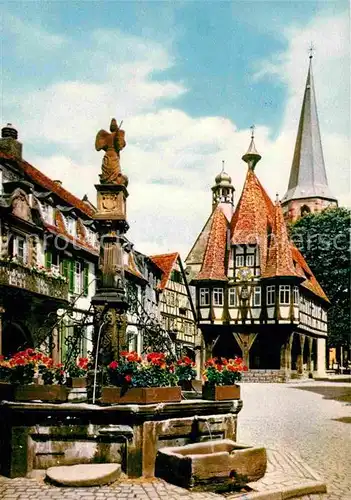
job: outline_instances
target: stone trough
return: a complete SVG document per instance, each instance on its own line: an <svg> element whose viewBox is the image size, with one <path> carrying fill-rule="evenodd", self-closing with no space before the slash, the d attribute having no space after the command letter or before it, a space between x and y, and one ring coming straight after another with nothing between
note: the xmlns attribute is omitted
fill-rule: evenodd
<svg viewBox="0 0 351 500"><path fill-rule="evenodd" d="M155 475L171 483L187 488L191 488L195 486L205 486L214 482L227 482L230 478L233 483L245 483L258 480L265 475L267 464L266 448L254 447L237 443L229 439L219 439L219 440L196 443L183 446L162 448L157 453L155 468Z"/></svg>

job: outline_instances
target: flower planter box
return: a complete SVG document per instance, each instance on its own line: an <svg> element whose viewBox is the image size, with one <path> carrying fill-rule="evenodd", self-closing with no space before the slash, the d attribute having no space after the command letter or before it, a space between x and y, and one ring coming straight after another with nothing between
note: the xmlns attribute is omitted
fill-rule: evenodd
<svg viewBox="0 0 351 500"><path fill-rule="evenodd" d="M0 402L1 400L5 400L9 401L13 400L14 394L14 386L10 382L0 381Z"/></svg>
<svg viewBox="0 0 351 500"><path fill-rule="evenodd" d="M100 401L103 404L150 404L164 402L177 402L181 401L181 387L177 386L173 387L161 387L139 388L131 388L121 394L122 387L104 386L102 390Z"/></svg>
<svg viewBox="0 0 351 500"><path fill-rule="evenodd" d="M66 381L66 383L67 387L72 388L76 388L74 389L81 388L86 388L87 386L87 378L85 377L68 377Z"/></svg>
<svg viewBox="0 0 351 500"><path fill-rule="evenodd" d="M63 402L67 401L68 390L65 386L59 385L50 385L30 384L28 385L24 385L16 386L14 392L14 400L19 401L29 401L36 400L58 402Z"/></svg>
<svg viewBox="0 0 351 500"><path fill-rule="evenodd" d="M237 385L214 386L206 384L202 388L202 399L207 400L212 400L216 401L240 399L240 387L241 386Z"/></svg>

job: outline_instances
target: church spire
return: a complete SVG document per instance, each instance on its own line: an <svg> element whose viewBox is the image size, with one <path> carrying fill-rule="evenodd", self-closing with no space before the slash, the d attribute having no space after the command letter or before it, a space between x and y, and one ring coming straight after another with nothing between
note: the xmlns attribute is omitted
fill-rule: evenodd
<svg viewBox="0 0 351 500"><path fill-rule="evenodd" d="M288 190L282 200L282 204L287 212L291 207L292 202L299 200L303 205L305 211L319 211L330 205L337 205L337 201L329 190L323 154L317 109L313 77L312 66L313 53L311 48L309 56L309 65L301 112L293 159L290 175ZM290 214L290 218L295 219L303 213L297 213L302 207L295 205L294 210L295 214Z"/></svg>

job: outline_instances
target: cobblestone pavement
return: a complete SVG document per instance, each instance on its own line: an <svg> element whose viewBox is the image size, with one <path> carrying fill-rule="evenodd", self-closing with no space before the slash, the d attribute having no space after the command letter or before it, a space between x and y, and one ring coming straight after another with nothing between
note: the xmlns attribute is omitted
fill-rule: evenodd
<svg viewBox="0 0 351 500"><path fill-rule="evenodd" d="M243 410L239 413L238 441L251 444L262 445L279 450L288 451L298 455L323 479L327 481L328 495L304 497L304 499L343 500L351 500L351 472L350 461L351 439L351 425L334 419L351 416L351 405L332 400L324 399L321 395L300 389L304 387L340 387L342 383L322 382L315 382L311 381L294 385L290 384L242 384L242 398L244 402ZM350 388L351 384L343 384Z"/></svg>
<svg viewBox="0 0 351 500"><path fill-rule="evenodd" d="M328 494L311 494L301 497L302 500L351 500L350 458L348 454L351 447L350 425L333 419L351 415L351 406L336 401L323 399L322 395L300 390L293 385L273 384L248 384L242 384L243 410L239 415L238 442L267 446L269 459L267 472L263 479L249 485L260 494L266 493L265 500L278 500L291 497L274 495L269 492L301 486L321 487L313 470L328 483ZM61 488L46 484L42 480L21 478L12 479L0 478L0 500L135 500L221 500L222 496L212 493L193 493L158 480L128 480L109 486L89 488ZM234 500L250 500L251 494L227 496ZM314 387L332 385L327 382L310 382ZM299 461L300 455L306 463Z"/></svg>

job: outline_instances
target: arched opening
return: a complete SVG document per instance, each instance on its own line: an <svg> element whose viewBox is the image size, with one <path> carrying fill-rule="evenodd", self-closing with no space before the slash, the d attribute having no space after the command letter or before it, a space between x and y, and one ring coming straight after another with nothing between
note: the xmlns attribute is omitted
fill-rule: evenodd
<svg viewBox="0 0 351 500"><path fill-rule="evenodd" d="M3 355L7 357L11 356L17 352L33 346L33 343L30 334L26 328L20 323L9 322L4 325L2 340L2 347Z"/></svg>
<svg viewBox="0 0 351 500"><path fill-rule="evenodd" d="M241 357L242 353L241 349L236 340L232 332L227 332L220 335L218 339L213 348L213 357L218 357L233 358L236 356Z"/></svg>
<svg viewBox="0 0 351 500"><path fill-rule="evenodd" d="M303 353L303 370L306 371L310 371L310 344L309 339L307 336L305 339Z"/></svg>
<svg viewBox="0 0 351 500"><path fill-rule="evenodd" d="M310 207L306 206L308 205L303 205L300 210L301 217L302 216L309 214L311 211Z"/></svg>
<svg viewBox="0 0 351 500"><path fill-rule="evenodd" d="M258 334L251 347L249 355L250 359L250 369L280 369L280 349L281 347L278 341L272 341L269 335Z"/></svg>

